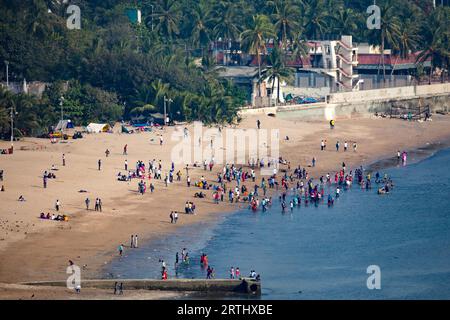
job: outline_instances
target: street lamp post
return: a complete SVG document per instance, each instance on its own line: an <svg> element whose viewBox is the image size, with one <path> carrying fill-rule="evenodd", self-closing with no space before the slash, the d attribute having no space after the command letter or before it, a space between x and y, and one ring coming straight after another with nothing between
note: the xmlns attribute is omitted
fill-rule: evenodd
<svg viewBox="0 0 450 320"><path fill-rule="evenodd" d="M165 95L164 98L164 122L165 126L167 124L168 126L169 122L168 120L167 122L167 115L166 106L166 102L168 102L168 107L170 110L170 103L174 101L173 100L169 98L168 100Z"/></svg>
<svg viewBox="0 0 450 320"><path fill-rule="evenodd" d="M9 90L9 61L5 61L6 67L6 76L7 90Z"/></svg>
<svg viewBox="0 0 450 320"><path fill-rule="evenodd" d="M64 98L62 95L60 98L61 117L61 138L63 138L63 104Z"/></svg>
<svg viewBox="0 0 450 320"><path fill-rule="evenodd" d="M11 105L10 115L11 119L11 147L13 147L14 135L14 108L12 103Z"/></svg>
<svg viewBox="0 0 450 320"><path fill-rule="evenodd" d="M12 102L11 104L10 116L11 126L11 147L13 147L14 135L14 106ZM6 82L7 90L9 90L9 61L6 61L5 59L6 71Z"/></svg>

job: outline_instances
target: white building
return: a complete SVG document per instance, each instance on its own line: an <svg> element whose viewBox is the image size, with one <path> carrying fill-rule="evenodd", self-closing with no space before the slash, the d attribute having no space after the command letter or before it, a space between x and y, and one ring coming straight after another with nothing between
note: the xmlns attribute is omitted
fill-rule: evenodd
<svg viewBox="0 0 450 320"><path fill-rule="evenodd" d="M311 66L302 69L303 70L329 76L332 80L338 91L355 91L359 90L359 84L358 75L353 73L353 68L358 65L358 48L353 46L352 40L352 36L341 36L341 40L331 40L309 41L311 61L312 60Z"/></svg>

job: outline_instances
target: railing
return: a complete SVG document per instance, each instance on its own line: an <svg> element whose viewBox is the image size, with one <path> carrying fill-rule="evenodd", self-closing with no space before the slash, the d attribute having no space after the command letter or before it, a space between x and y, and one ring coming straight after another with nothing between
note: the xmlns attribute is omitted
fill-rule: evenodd
<svg viewBox="0 0 450 320"><path fill-rule="evenodd" d="M350 61L343 57L341 54L337 53L336 56L340 58L346 63L351 65L358 62L359 61Z"/></svg>
<svg viewBox="0 0 450 320"><path fill-rule="evenodd" d="M343 42L339 40L338 42L337 40L338 44L339 44L346 49L351 51L352 49L353 51L353 48L348 46L349 45L344 44Z"/></svg>

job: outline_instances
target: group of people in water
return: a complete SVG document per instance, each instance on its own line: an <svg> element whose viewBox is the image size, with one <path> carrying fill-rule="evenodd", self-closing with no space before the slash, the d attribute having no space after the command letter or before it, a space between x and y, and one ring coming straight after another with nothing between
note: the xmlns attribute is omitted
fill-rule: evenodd
<svg viewBox="0 0 450 320"><path fill-rule="evenodd" d="M264 213L272 204L272 198L267 195L267 189L274 189L281 193L279 197L282 211L285 212L289 205L290 211L304 203L306 207L310 203L317 205L325 201L329 207L333 206L336 199L340 197L341 191L350 188L355 180L362 189L370 190L372 186L371 172L366 172L362 166L354 170L349 170L344 162L340 170L333 175L328 173L317 180L310 177L306 167L297 166L291 173L290 162L280 157L277 162L287 166L287 170L281 170L282 174L278 174L278 169L274 167L273 174L267 178L263 177L260 183L256 183L256 167L262 168L265 164L261 159L249 161L250 170L246 170L233 164L224 166L221 172L217 174L217 185L209 184L213 191L212 197L215 204L225 200L223 195L227 195L230 203L246 202L251 210L256 211L261 208ZM382 179L380 173L376 171L375 182L378 187L378 193L388 193L393 187L393 182L386 174ZM201 191L194 196L201 198L206 197ZM201 187L207 184L202 176ZM402 161L406 161L405 151L402 155ZM322 140L322 147L326 149L326 143ZM246 186L249 182L253 185L250 189ZM286 200L289 193L293 198ZM227 187L231 183L236 185L233 187ZM328 195L324 195L327 189Z"/></svg>
<svg viewBox="0 0 450 320"><path fill-rule="evenodd" d="M176 252L175 257L175 261L174 265L175 273L178 274L179 267L188 268L190 264L190 257L188 252L186 248L181 249L181 258L179 252ZM201 269L206 273L206 279L211 279L215 278L215 270L209 263L209 259L208 254L202 253L199 260ZM161 266L161 280L168 280L168 268L166 262L162 259L158 259ZM229 271L229 275L230 279L241 279L241 272L239 267L234 268L232 265ZM261 276L252 269L248 277L259 281Z"/></svg>

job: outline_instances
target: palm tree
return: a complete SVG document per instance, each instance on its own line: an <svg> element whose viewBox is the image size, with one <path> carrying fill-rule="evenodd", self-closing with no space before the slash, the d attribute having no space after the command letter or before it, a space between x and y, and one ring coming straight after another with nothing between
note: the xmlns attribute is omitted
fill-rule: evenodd
<svg viewBox="0 0 450 320"><path fill-rule="evenodd" d="M441 27L436 28L438 29L433 30L429 30L425 39L425 46L423 50L417 57L417 61L423 64L426 60L431 60L431 64L429 72L429 83L431 84L432 73L434 68L438 67L442 67L446 65L448 69L448 63L450 59L450 52L448 46L448 38L443 32Z"/></svg>
<svg viewBox="0 0 450 320"><path fill-rule="evenodd" d="M338 33L343 34L351 34L351 35L355 34L358 28L358 24L357 23L359 19L359 15L353 10L349 8L341 7L337 12L335 18L334 17L335 24L334 28Z"/></svg>
<svg viewBox="0 0 450 320"><path fill-rule="evenodd" d="M392 49L396 49L400 33L400 23L399 19L396 14L397 9L391 1L387 0L381 7L381 14L380 37L381 51L380 62L382 66L383 70L383 81L385 81L386 72L385 63L385 53L384 55L385 46L388 45ZM378 71L379 74L379 68Z"/></svg>
<svg viewBox="0 0 450 320"><path fill-rule="evenodd" d="M303 60L304 57L308 57L309 53L309 48L306 41L302 39L302 35L299 31L294 37L293 41L292 52L292 56L296 62L299 59Z"/></svg>
<svg viewBox="0 0 450 320"><path fill-rule="evenodd" d="M157 4L158 12L153 14L157 19L156 29L166 41L171 40L175 36L179 34L179 23L180 19L179 14L179 8L177 0L159 0Z"/></svg>
<svg viewBox="0 0 450 320"><path fill-rule="evenodd" d="M238 39L242 29L241 28L238 22L238 11L236 6L232 3L228 3L221 1L210 11L210 15L208 20L208 24L212 30L212 35L216 40L220 38L225 42L228 41L234 41Z"/></svg>
<svg viewBox="0 0 450 320"><path fill-rule="evenodd" d="M202 47L208 44L210 37L208 27L207 28L209 11L207 5L204 1L202 1L195 5L190 11L189 19L188 23L188 29L191 30L190 35L191 40L193 45Z"/></svg>
<svg viewBox="0 0 450 320"><path fill-rule="evenodd" d="M259 96L261 96L261 87L260 83L261 75L261 54L266 54L266 39L270 37L274 36L273 27L269 19L266 15L257 15L253 16L253 20L251 25L249 29L245 30L241 35L241 43L244 49L249 53L257 56L259 80L258 82L259 92Z"/></svg>
<svg viewBox="0 0 450 320"><path fill-rule="evenodd" d="M26 18L25 20L27 24L25 30L32 34L37 34L43 38L50 32L53 31L53 27L51 23L51 20L48 13L48 8L46 2L42 0L31 0L26 12Z"/></svg>
<svg viewBox="0 0 450 320"><path fill-rule="evenodd" d="M395 48L393 49L393 53L397 56L392 69L391 75L393 74L397 63L398 58L402 58L405 59L409 57L410 53L414 51L417 47L419 38L418 33L418 28L416 24L410 20L406 20L406 21L402 23L401 32L400 30L398 41Z"/></svg>
<svg viewBox="0 0 450 320"><path fill-rule="evenodd" d="M324 0L309 0L305 3L304 10L305 22L304 24L305 32L308 38L317 40L326 32L328 25L328 20L330 16L326 9L325 5Z"/></svg>
<svg viewBox="0 0 450 320"><path fill-rule="evenodd" d="M324 0L308 0L304 6L304 16L305 22L303 27L304 27L306 35L309 39L319 40L319 39L326 31L328 27L328 23L327 21L331 18L329 14L326 10ZM315 42L314 52L314 56L316 56L317 47L317 43Z"/></svg>
<svg viewBox="0 0 450 320"><path fill-rule="evenodd" d="M211 28L212 28L213 34L216 39L220 37L225 40L234 40L238 39L241 31L241 28L238 22L238 12L236 6L232 3L227 3L221 1L211 10L210 15L208 22Z"/></svg>
<svg viewBox="0 0 450 320"><path fill-rule="evenodd" d="M285 67L283 59L279 52L278 48L274 48L268 59L268 63L270 66L264 73L263 77L267 77L272 83L272 93L276 82L278 83L277 90L277 103L280 103L280 90L281 80L288 79L292 72L292 68Z"/></svg>
<svg viewBox="0 0 450 320"><path fill-rule="evenodd" d="M15 104L14 98L14 94L10 91L0 86L0 134L5 134L9 131L11 130L10 125L10 115L11 107L15 110L16 105Z"/></svg>
<svg viewBox="0 0 450 320"><path fill-rule="evenodd" d="M282 43L283 50L287 50L287 41L292 40L294 33L299 27L299 23L297 22L299 19L299 7L290 0L275 0L269 2L274 8L274 12L271 17L274 22L274 27L279 39Z"/></svg>
<svg viewBox="0 0 450 320"><path fill-rule="evenodd" d="M153 102L152 104L156 106L164 97L168 92L169 88L169 84L165 83L163 83L161 79L160 79L153 81L150 87L151 93L153 98Z"/></svg>

